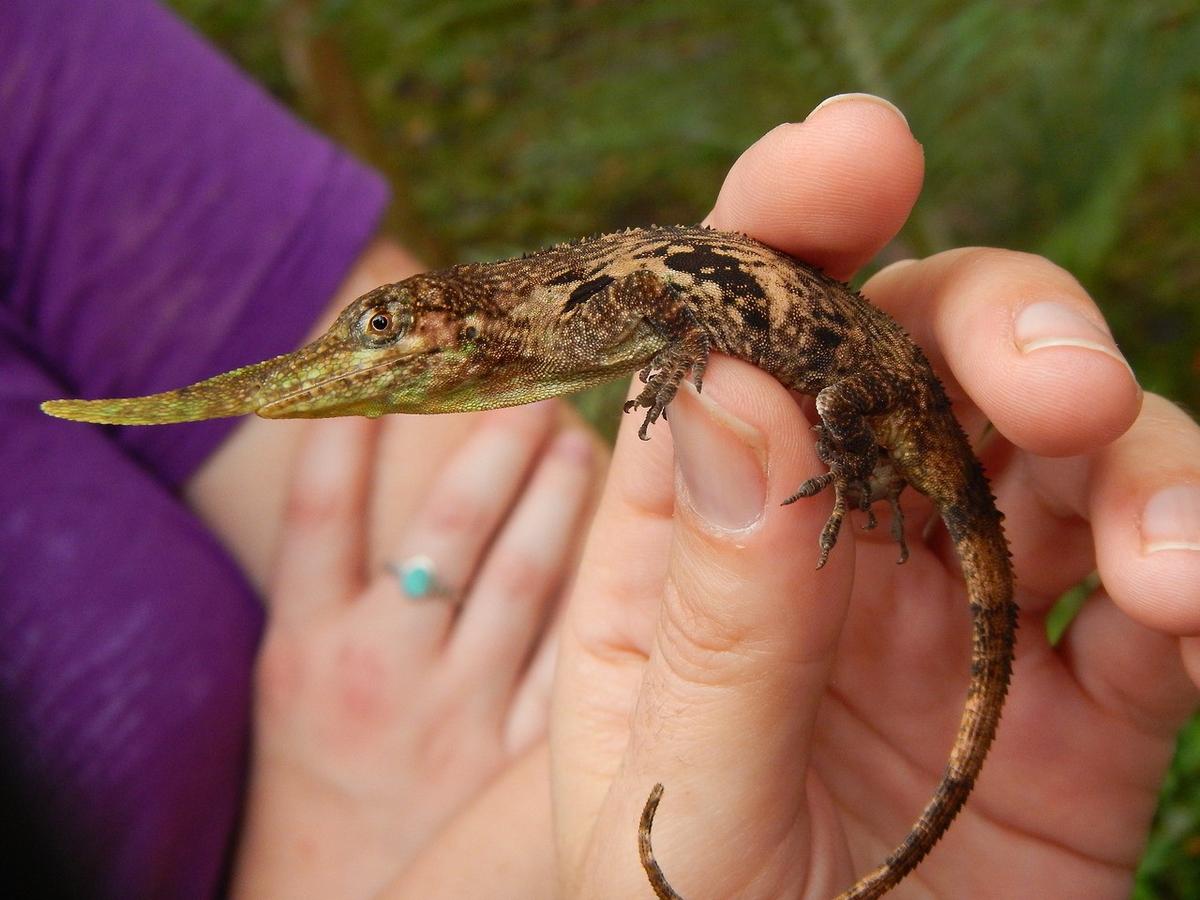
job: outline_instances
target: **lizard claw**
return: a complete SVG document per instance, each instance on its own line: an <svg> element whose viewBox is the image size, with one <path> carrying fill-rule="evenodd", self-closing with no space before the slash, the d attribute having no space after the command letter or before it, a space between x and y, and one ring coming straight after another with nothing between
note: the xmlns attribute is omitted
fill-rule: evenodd
<svg viewBox="0 0 1200 900"><path fill-rule="evenodd" d="M823 567L836 543L847 509L858 509L866 514L865 530L875 529L879 523L871 504L878 500L887 500L892 512L891 535L900 548L899 564L905 562L909 555L903 529L903 518L898 497L907 484L895 470L887 453L874 447L869 455L837 450L827 428L819 425L814 428L818 434L817 449L819 457L830 466L830 471L808 479L793 494L783 501L785 505L817 494L832 485L835 491L834 507L820 535L817 568Z"/></svg>
<svg viewBox="0 0 1200 900"><path fill-rule="evenodd" d="M905 563L909 557L909 550L906 543L904 531L904 517L899 502L899 494L903 487L902 484L900 488L889 494L888 499L892 514L891 527L891 535L893 539L899 546L899 557L897 561L897 565Z"/></svg>
<svg viewBox="0 0 1200 900"><path fill-rule="evenodd" d="M622 411L628 413L640 408L646 409L647 413L638 433L640 440L649 440L648 429L660 418L666 419L667 409L677 393L679 385L689 374L697 389L701 388L708 352L708 337L703 331L695 330L687 335L676 344L661 352L639 373L639 378L645 385L636 398L625 402Z"/></svg>
<svg viewBox="0 0 1200 900"><path fill-rule="evenodd" d="M782 505L789 505L800 499L814 496L834 482L835 476L831 471L821 475L815 476L807 480L791 495L783 501Z"/></svg>

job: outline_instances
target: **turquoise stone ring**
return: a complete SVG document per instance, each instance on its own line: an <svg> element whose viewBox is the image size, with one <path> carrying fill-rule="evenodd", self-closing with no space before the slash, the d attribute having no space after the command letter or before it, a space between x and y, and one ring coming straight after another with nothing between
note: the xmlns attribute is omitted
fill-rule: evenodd
<svg viewBox="0 0 1200 900"><path fill-rule="evenodd" d="M408 598L416 601L428 599L447 599L451 594L436 578L434 564L428 556L418 555L407 558L401 562L388 562L386 567L396 578L402 592Z"/></svg>

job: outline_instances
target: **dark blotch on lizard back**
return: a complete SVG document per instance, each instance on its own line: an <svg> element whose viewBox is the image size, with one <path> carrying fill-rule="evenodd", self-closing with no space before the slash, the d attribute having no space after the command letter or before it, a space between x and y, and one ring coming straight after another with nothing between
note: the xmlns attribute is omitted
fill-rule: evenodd
<svg viewBox="0 0 1200 900"><path fill-rule="evenodd" d="M632 253L630 258L637 259L660 258L667 256L670 251L670 242L663 242L654 244L650 246Z"/></svg>
<svg viewBox="0 0 1200 900"><path fill-rule="evenodd" d="M569 312L613 283L614 277L607 275L602 275L578 285L570 294L564 306L563 312Z"/></svg>
<svg viewBox="0 0 1200 900"><path fill-rule="evenodd" d="M545 284L549 286L562 286L576 282L583 281L586 277L583 272L576 269L570 269L560 274L546 280Z"/></svg>
<svg viewBox="0 0 1200 900"><path fill-rule="evenodd" d="M749 303L738 306L745 327L756 334L766 335L769 330L769 320L765 311L759 304Z"/></svg>
<svg viewBox="0 0 1200 900"><path fill-rule="evenodd" d="M829 352L835 351L842 343L846 337L845 333L827 327L819 326L811 330L810 335L813 342L819 349Z"/></svg>
<svg viewBox="0 0 1200 900"><path fill-rule="evenodd" d="M819 304L810 304L807 310L808 314L815 320L828 323L833 327L845 330L850 328L851 324L840 308L831 305ZM797 297L799 302L803 302L803 294Z"/></svg>
<svg viewBox="0 0 1200 900"><path fill-rule="evenodd" d="M744 269L742 261L733 256L722 253L716 248L696 243L690 249L673 252L665 257L666 266L675 271L690 274L698 279L716 283L723 288L727 299L755 300L765 303L765 292L758 279Z"/></svg>

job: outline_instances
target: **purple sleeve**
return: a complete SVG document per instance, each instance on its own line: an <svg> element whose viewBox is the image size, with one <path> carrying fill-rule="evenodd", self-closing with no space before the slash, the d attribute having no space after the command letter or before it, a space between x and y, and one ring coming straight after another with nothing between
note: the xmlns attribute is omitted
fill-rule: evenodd
<svg viewBox="0 0 1200 900"><path fill-rule="evenodd" d="M176 19L148 0L3 0L0 11L0 751L66 857L79 863L91 897L213 897L227 868L245 773L250 677L262 619L262 606L238 569L178 497L178 486L228 433L234 422L110 430L50 420L36 403L53 396L134 394L168 388L287 350L299 342L375 230L386 196L380 180L292 119Z"/></svg>
<svg viewBox="0 0 1200 900"><path fill-rule="evenodd" d="M69 867L80 896L103 898L166 897L199 900L217 895L232 845L245 772L251 673L262 620L262 605L233 562L178 498L97 428L68 433L37 409L38 399L57 386L12 336L7 310L0 309L0 552L0 738L11 778L24 787L25 814L54 842L45 852ZM42 895L12 874L12 864L0 867L0 896Z"/></svg>
<svg viewBox="0 0 1200 900"><path fill-rule="evenodd" d="M176 19L147 0L10 0L0 6L0 268L4 300L25 327L30 340L69 394L88 397L138 394L167 389L297 347L376 227L386 195L381 180L298 123ZM236 423L224 422L123 430L118 440L168 482L177 484L187 477Z"/></svg>

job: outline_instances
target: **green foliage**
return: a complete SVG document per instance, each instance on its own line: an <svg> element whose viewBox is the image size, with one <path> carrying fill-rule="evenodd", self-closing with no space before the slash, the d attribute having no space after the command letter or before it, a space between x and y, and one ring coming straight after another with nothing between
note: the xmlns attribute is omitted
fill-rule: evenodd
<svg viewBox="0 0 1200 900"><path fill-rule="evenodd" d="M437 236L439 261L497 257L566 237L631 224L698 220L711 203L724 171L743 148L779 121L800 119L823 97L843 90L870 90L899 102L926 148L928 172L923 200L889 255L922 254L959 244L992 244L1044 253L1072 270L1099 299L1146 384L1200 409L1199 318L1189 300L1200 292L1200 14L1193 0L1142 2L963 3L934 0L884 5L850 1L754 3L509 0L309 0L314 31L332 28L365 89L377 134L410 188L404 193L416 220ZM295 102L272 25L287 0L174 0L177 6L286 102Z"/></svg>
<svg viewBox="0 0 1200 900"><path fill-rule="evenodd" d="M889 5L856 0L730 2L646 0L171 0L283 101L302 106L277 37L276 20L285 6L310 10L313 32L334 34L365 90L372 121L415 221L436 238L432 262L499 257L576 235L635 224L696 221L709 209L726 168L747 145L778 122L801 119L823 96L862 89L889 97L904 109L927 154L926 190L911 221L884 257L925 254L959 244L989 244L1043 253L1073 271L1101 304L1143 383L1200 411L1200 49L1200 10L1194 0L1011 2L925 0ZM1183 734L1139 879L1140 898L1200 895L1200 726L1195 721ZM613 409L609 396L584 400L600 411Z"/></svg>
<svg viewBox="0 0 1200 900"><path fill-rule="evenodd" d="M1134 895L1135 900L1190 900L1200 894L1200 717L1195 717L1180 734L1175 760L1162 789L1154 827L1149 844L1143 858Z"/></svg>

